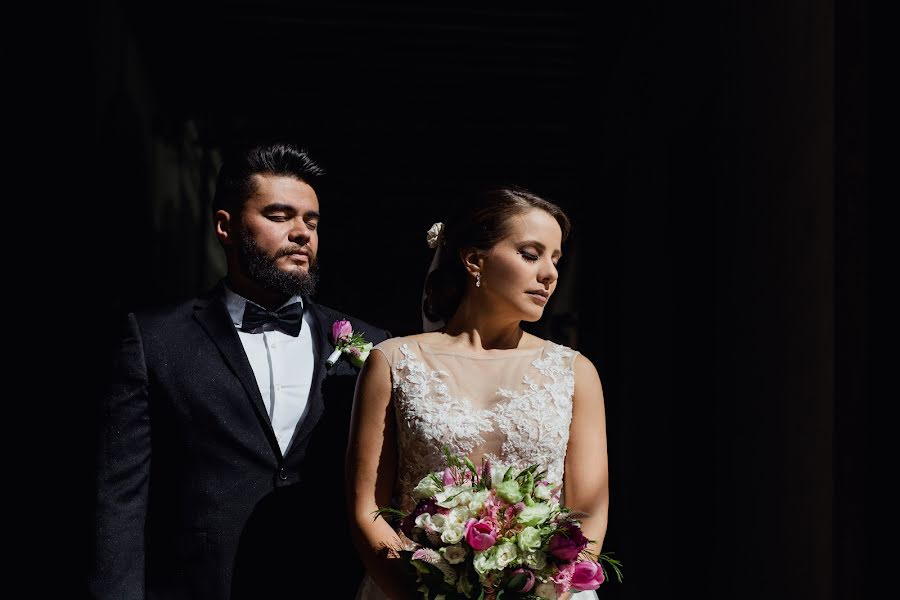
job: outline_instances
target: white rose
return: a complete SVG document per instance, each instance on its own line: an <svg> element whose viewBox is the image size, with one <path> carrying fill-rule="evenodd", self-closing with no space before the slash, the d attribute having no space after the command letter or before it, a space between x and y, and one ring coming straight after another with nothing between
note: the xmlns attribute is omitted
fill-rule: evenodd
<svg viewBox="0 0 900 600"><path fill-rule="evenodd" d="M458 545L452 545L440 549L440 552L449 564L459 564L465 560L467 554L466 549Z"/></svg>
<svg viewBox="0 0 900 600"><path fill-rule="evenodd" d="M497 546L496 553L496 562L500 569L504 568L515 560L519 554L517 548L513 543L505 542Z"/></svg>
<svg viewBox="0 0 900 600"><path fill-rule="evenodd" d="M535 484L533 492L533 496L537 499L545 501L550 499L551 495L551 487L548 483L542 482Z"/></svg>
<svg viewBox="0 0 900 600"><path fill-rule="evenodd" d="M458 486L448 486L443 490L435 495L436 501L439 506L446 508L453 508L459 504L459 496L462 495L462 489Z"/></svg>
<svg viewBox="0 0 900 600"><path fill-rule="evenodd" d="M443 532L447 526L448 522L446 516L438 513L431 516L431 523L435 531L439 532Z"/></svg>
<svg viewBox="0 0 900 600"><path fill-rule="evenodd" d="M491 548L483 552L477 553L473 561L473 566L480 575L484 575L490 571L498 569L494 548Z"/></svg>
<svg viewBox="0 0 900 600"><path fill-rule="evenodd" d="M458 494L455 500L456 502L456 506L463 506L467 505L471 502L473 495L472 491L467 490Z"/></svg>
<svg viewBox="0 0 900 600"><path fill-rule="evenodd" d="M497 463L490 463L491 479L491 488L496 488L503 480L503 478L509 467L509 466Z"/></svg>
<svg viewBox="0 0 900 600"><path fill-rule="evenodd" d="M415 525L419 528L426 531L431 531L436 530L432 522L431 515L428 513L423 513L416 517L415 521Z"/></svg>
<svg viewBox="0 0 900 600"><path fill-rule="evenodd" d="M438 493L440 490L439 484L430 477L426 477L421 480L413 490L412 494L414 499L417 501L430 498Z"/></svg>
<svg viewBox="0 0 900 600"><path fill-rule="evenodd" d="M532 527L527 527L518 534L518 544L523 553L528 553L537 550L541 545L541 535L539 530Z"/></svg>
<svg viewBox="0 0 900 600"><path fill-rule="evenodd" d="M549 518L551 511L551 506L542 503L529 506L525 506L522 511L517 514L515 518L518 523L528 526L532 526L539 525Z"/></svg>
<svg viewBox="0 0 900 600"><path fill-rule="evenodd" d="M486 500L490 493L488 490L483 490L478 492L473 493L470 501L468 505L469 512L475 517L483 507Z"/></svg>
<svg viewBox="0 0 900 600"><path fill-rule="evenodd" d="M465 506L457 506L452 509L448 515L446 515L447 520L450 524L457 525L465 525L469 518L473 516L470 512L469 508Z"/></svg>
<svg viewBox="0 0 900 600"><path fill-rule="evenodd" d="M455 544L461 541L465 534L465 526L462 524L458 524L448 523L442 532L441 539L444 543L451 544Z"/></svg>

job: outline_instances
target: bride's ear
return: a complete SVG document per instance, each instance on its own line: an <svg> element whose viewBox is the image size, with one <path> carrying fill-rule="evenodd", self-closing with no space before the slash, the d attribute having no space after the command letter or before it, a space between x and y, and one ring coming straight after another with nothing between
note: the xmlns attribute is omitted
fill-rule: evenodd
<svg viewBox="0 0 900 600"><path fill-rule="evenodd" d="M230 213L224 210L217 210L214 215L215 233L220 242L224 246L230 246L233 242L233 225Z"/></svg>
<svg viewBox="0 0 900 600"><path fill-rule="evenodd" d="M460 257L465 268L469 275L474 278L479 273L482 271L484 261L483 254L474 248L460 249Z"/></svg>

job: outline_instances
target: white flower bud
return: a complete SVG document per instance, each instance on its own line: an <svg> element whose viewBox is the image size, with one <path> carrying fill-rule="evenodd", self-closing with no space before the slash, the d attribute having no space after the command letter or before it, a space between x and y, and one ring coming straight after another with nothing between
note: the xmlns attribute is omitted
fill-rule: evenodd
<svg viewBox="0 0 900 600"><path fill-rule="evenodd" d="M441 221L433 224L426 234L426 240L429 248L436 248L439 244L444 225Z"/></svg>

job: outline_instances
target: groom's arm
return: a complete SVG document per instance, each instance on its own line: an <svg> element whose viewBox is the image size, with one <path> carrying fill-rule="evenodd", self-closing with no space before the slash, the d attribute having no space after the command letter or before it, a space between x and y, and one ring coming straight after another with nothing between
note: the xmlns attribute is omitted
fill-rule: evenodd
<svg viewBox="0 0 900 600"><path fill-rule="evenodd" d="M135 316L129 314L124 335L120 338L113 363L112 376L100 401L96 472L95 555L90 581L91 594L96 599L143 600L145 596L145 527L150 461L150 424L148 402L148 378L140 331Z"/></svg>

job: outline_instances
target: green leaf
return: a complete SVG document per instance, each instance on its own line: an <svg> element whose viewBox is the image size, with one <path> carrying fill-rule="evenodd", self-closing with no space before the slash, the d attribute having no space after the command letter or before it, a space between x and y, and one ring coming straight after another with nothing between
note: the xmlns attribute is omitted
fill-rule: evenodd
<svg viewBox="0 0 900 600"><path fill-rule="evenodd" d="M444 455L448 466L453 467L460 467L460 462L458 458L450 453L448 446L444 445L442 448L442 452Z"/></svg>
<svg viewBox="0 0 900 600"><path fill-rule="evenodd" d="M601 553L598 557L598 562L604 570L604 574L606 571L603 565L608 565L610 569L612 569L616 576L617 581L621 583L623 581L622 564L619 560L612 558L613 552L608 552L606 553Z"/></svg>
<svg viewBox="0 0 900 600"><path fill-rule="evenodd" d="M521 478L520 483L520 488L521 492L525 498L526 504L533 505L533 500L530 502L534 489L534 482L533 473L529 471L526 471L524 477Z"/></svg>
<svg viewBox="0 0 900 600"><path fill-rule="evenodd" d="M373 520L376 520L380 516L389 522L401 519L407 516L408 513L389 507L382 507L373 512Z"/></svg>
<svg viewBox="0 0 900 600"><path fill-rule="evenodd" d="M354 332L351 336L346 346L355 346L359 347L364 346L367 342L361 333Z"/></svg>
<svg viewBox="0 0 900 600"><path fill-rule="evenodd" d="M477 478L477 470L475 466L468 457L464 457L463 459L467 468L468 468L473 475L474 478Z"/></svg>

